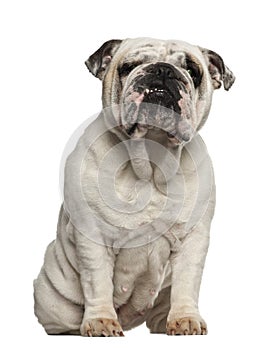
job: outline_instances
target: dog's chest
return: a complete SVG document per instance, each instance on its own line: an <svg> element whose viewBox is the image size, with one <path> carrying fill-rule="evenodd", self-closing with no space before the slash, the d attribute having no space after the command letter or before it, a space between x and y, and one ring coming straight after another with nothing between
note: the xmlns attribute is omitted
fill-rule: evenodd
<svg viewBox="0 0 271 350"><path fill-rule="evenodd" d="M96 186L92 187L88 186L88 195L91 196L89 203L101 220L104 220L118 231L114 234L114 245L119 246L125 245L134 246L145 244L154 240L170 231L180 239L185 232L184 226L190 214L195 199L196 189L187 182L184 181L182 174L177 174L172 185L168 185L168 188L161 184L157 185L153 178L148 181L143 181L137 178L132 168L131 164L126 164L119 168L114 178L114 182L104 181L102 187ZM192 181L193 175L191 175L188 181ZM88 184L93 184L93 181L88 181Z"/></svg>
<svg viewBox="0 0 271 350"><path fill-rule="evenodd" d="M172 222L173 216L175 222L179 217L180 213L176 213L175 209L182 206L183 202L184 187L179 192L179 197L177 193L179 189L175 188L176 193L173 195L168 193L168 190L165 184L156 184L153 178L147 181L138 179L134 173L131 165L127 165L124 169L119 171L115 179L115 191L117 196L123 205L121 207L121 214L128 217L130 221L125 223L125 227L130 224L129 228L135 228L159 219L164 222Z"/></svg>
<svg viewBox="0 0 271 350"><path fill-rule="evenodd" d="M206 172L206 167L198 166L187 150L183 149L180 161L180 166L175 175L165 183L158 183L153 176L148 180L139 179L135 173L131 162L125 153L121 154L113 143L100 140L88 152L81 168L81 176L82 192L93 214L99 218L99 222L105 222L114 228L114 236L121 237L133 238L137 236L147 237L148 242L172 230L180 239L183 227L196 212L196 218L200 218L209 194L199 192L199 178L202 178L201 171ZM206 159L205 154L201 155L201 149L197 148L197 152L200 156L199 159ZM108 159L107 154L112 154ZM154 170L155 166L150 163ZM201 194L200 201L197 200Z"/></svg>

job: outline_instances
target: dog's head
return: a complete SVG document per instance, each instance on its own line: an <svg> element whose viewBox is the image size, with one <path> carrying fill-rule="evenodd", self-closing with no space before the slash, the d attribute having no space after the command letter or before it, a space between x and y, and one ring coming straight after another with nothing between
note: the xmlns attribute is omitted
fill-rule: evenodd
<svg viewBox="0 0 271 350"><path fill-rule="evenodd" d="M179 41L168 41L145 38L136 39L111 40L103 44L85 63L92 74L103 81L103 107L119 106L115 111L115 117L118 124L130 138L140 138L146 135L150 129L157 128L163 132L170 141L175 144L184 143L190 141L195 131L201 127L207 118L210 109L213 90L219 88L223 84L226 91L230 88L236 78L224 63L222 58L215 52Z"/></svg>

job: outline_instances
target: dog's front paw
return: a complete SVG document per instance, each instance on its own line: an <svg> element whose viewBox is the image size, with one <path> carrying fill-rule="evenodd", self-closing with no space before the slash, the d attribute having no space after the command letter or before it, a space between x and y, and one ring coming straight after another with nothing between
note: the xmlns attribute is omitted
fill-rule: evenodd
<svg viewBox="0 0 271 350"><path fill-rule="evenodd" d="M190 315L192 316L187 316L174 319L167 322L167 334L170 335L206 335L207 333L207 326L204 320L198 315Z"/></svg>
<svg viewBox="0 0 271 350"><path fill-rule="evenodd" d="M119 320L104 318L93 318L95 319L90 319L84 320L81 326L80 331L82 336L90 336L88 337L97 336L124 336L122 329L118 321Z"/></svg>

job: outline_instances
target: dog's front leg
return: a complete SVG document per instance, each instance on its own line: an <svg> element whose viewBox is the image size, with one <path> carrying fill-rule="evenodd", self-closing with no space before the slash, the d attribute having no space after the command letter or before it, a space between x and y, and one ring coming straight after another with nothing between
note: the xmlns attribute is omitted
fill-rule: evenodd
<svg viewBox="0 0 271 350"><path fill-rule="evenodd" d="M205 322L201 317L198 310L198 300L199 292L203 269L208 248L209 242L209 229L199 224L196 228L185 237L177 251L173 253L171 258L172 274L171 299L171 305L167 320L167 334L171 335L180 334L186 335L199 334L207 334L207 327Z"/></svg>
<svg viewBox="0 0 271 350"><path fill-rule="evenodd" d="M117 319L117 316L113 304L113 273L115 257L112 249L95 243L78 232L77 232L75 240L76 240L76 250L77 254L81 285L83 290L85 307L83 320L80 329L81 334L85 336L122 336L123 334L121 327Z"/></svg>

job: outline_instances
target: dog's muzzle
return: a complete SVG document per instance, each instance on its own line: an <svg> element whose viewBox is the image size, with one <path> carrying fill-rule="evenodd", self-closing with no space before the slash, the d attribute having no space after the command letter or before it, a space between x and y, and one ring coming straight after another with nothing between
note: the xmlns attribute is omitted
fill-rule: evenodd
<svg viewBox="0 0 271 350"><path fill-rule="evenodd" d="M180 100L181 96L179 90L181 87L180 79L181 77L180 73L174 67L169 64L165 63L157 63L151 65L146 68L146 75L139 79L134 86L134 90L140 92L144 88L144 97L143 102L161 105L167 108L173 109L176 113L180 113L180 108L177 102Z"/></svg>
<svg viewBox="0 0 271 350"><path fill-rule="evenodd" d="M190 104L190 97L187 91L188 80L184 75L173 66L167 63L161 62L153 64L149 65L142 70L142 74L138 74L131 83L132 88L130 92L127 107L125 113L125 121L124 125L127 134L132 137L136 135L139 137L146 133L146 130L153 127L157 127L163 130L167 133L168 137L178 143L182 141L188 142L192 136L192 129L187 121L185 117L189 119L188 106Z"/></svg>

